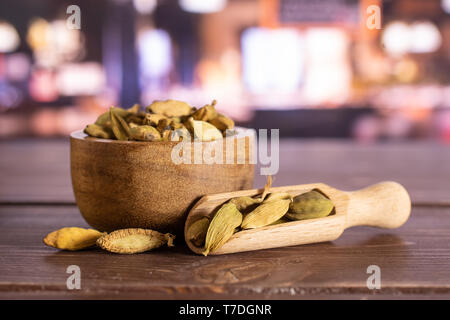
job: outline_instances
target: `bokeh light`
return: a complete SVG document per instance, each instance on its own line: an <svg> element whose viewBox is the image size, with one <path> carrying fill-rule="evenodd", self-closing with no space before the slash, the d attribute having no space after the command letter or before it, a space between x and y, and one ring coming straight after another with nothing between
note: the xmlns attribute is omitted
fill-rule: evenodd
<svg viewBox="0 0 450 320"><path fill-rule="evenodd" d="M133 0L133 4L136 10L141 14L150 14L153 12L157 5L157 0Z"/></svg>
<svg viewBox="0 0 450 320"><path fill-rule="evenodd" d="M179 0L180 7L184 10L188 12L197 13L209 13L216 12L221 10L226 6L227 2L226 0Z"/></svg>
<svg viewBox="0 0 450 320"><path fill-rule="evenodd" d="M15 50L16 50L20 43L20 40L19 35L16 30L14 26L9 23L4 21L0 21L0 53L4 53L11 52Z"/></svg>
<svg viewBox="0 0 450 320"><path fill-rule="evenodd" d="M304 75L304 44L301 35L296 31L292 29L275 29L251 28L244 31L241 42L242 44L243 78L245 83L252 92L263 92L269 90L287 92L291 92L299 87Z"/></svg>

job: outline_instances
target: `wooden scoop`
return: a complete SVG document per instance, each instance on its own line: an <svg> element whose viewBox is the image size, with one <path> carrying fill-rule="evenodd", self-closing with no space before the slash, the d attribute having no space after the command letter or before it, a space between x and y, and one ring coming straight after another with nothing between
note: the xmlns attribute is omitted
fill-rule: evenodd
<svg viewBox="0 0 450 320"><path fill-rule="evenodd" d="M379 183L358 191L350 192L341 191L321 183L269 188L271 192L286 192L294 196L316 189L320 191L332 200L335 206L333 214L323 218L288 222L260 228L238 231L221 248L209 254L216 255L280 247L314 243L335 240L348 228L354 226L370 226L390 229L399 227L405 223L410 215L411 207L410 197L404 187L397 183L388 181ZM212 216L216 208L232 198L242 196L254 196L262 193L260 189L247 190L203 196L189 212L185 225L185 240L190 249L195 253L202 254L203 248L194 245L186 236L188 227L199 218L206 216Z"/></svg>

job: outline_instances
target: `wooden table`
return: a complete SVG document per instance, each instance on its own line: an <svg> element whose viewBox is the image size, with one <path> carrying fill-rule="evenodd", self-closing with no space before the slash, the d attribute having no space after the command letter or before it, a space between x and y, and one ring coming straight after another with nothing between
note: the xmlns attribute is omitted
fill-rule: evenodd
<svg viewBox="0 0 450 320"><path fill-rule="evenodd" d="M393 298L450 298L450 147L428 143L407 143L360 145L349 142L285 140L280 145L280 170L274 182L274 186L315 182L323 182L344 190L357 189L385 179L398 181L408 189L414 204L411 219L398 230L384 230L366 227L358 227L347 230L341 238L333 242L219 256L202 257L194 255L183 245L143 254L127 256L111 254L95 249L79 252L61 252L42 244L43 235L62 226L87 226L75 205L70 182L68 141L19 140L0 142L0 298L69 298L172 299L317 299L341 298L362 299ZM69 265L78 265L81 271L81 290L67 290L66 281L70 274L65 272ZM368 290L366 282L369 276L366 269L372 265L379 266L381 271L381 290ZM264 178L257 175L255 186L263 186Z"/></svg>

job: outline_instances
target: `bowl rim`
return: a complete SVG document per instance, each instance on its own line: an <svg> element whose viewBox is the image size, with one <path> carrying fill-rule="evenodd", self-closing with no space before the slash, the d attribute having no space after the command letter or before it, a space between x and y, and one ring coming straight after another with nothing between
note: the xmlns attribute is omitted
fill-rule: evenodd
<svg viewBox="0 0 450 320"><path fill-rule="evenodd" d="M84 133L83 130L77 130L70 133L70 138L72 139L90 142L108 143L117 144L126 144L131 145L135 144L137 145L150 144L154 144L175 145L183 141L126 141L91 137ZM238 127L233 128L238 132L232 136L226 137L220 140L208 141L191 141L191 143L200 143L204 144L209 143L214 143L218 141L223 141L229 139L246 138L244 137L256 138L256 130L252 128Z"/></svg>

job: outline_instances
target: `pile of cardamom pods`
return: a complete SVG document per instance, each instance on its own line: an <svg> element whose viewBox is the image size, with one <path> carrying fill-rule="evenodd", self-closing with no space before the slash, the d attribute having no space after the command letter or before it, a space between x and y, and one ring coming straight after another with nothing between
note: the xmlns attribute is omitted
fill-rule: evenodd
<svg viewBox="0 0 450 320"><path fill-rule="evenodd" d="M334 205L330 199L317 190L312 190L294 197L287 193L268 193L271 183L270 176L261 196L257 197L252 197L244 196L231 199L221 206L211 219L205 216L200 218L192 223L187 230L187 239L194 245L200 248L204 248L202 254L206 255L217 250L229 240L233 234L242 230L251 229L292 221L326 217L333 212Z"/></svg>
<svg viewBox="0 0 450 320"><path fill-rule="evenodd" d="M127 109L112 107L106 112L100 115L94 124L87 125L84 131L89 136L98 138L109 139L143 141L178 141L188 139L198 141L211 141L221 139L227 135L232 135L235 133L234 128L234 121L226 116L217 112L215 108L216 100L198 109L185 102L174 100L168 100L164 101L155 101L144 109L146 111L142 113L140 105L136 104L132 107Z"/></svg>

